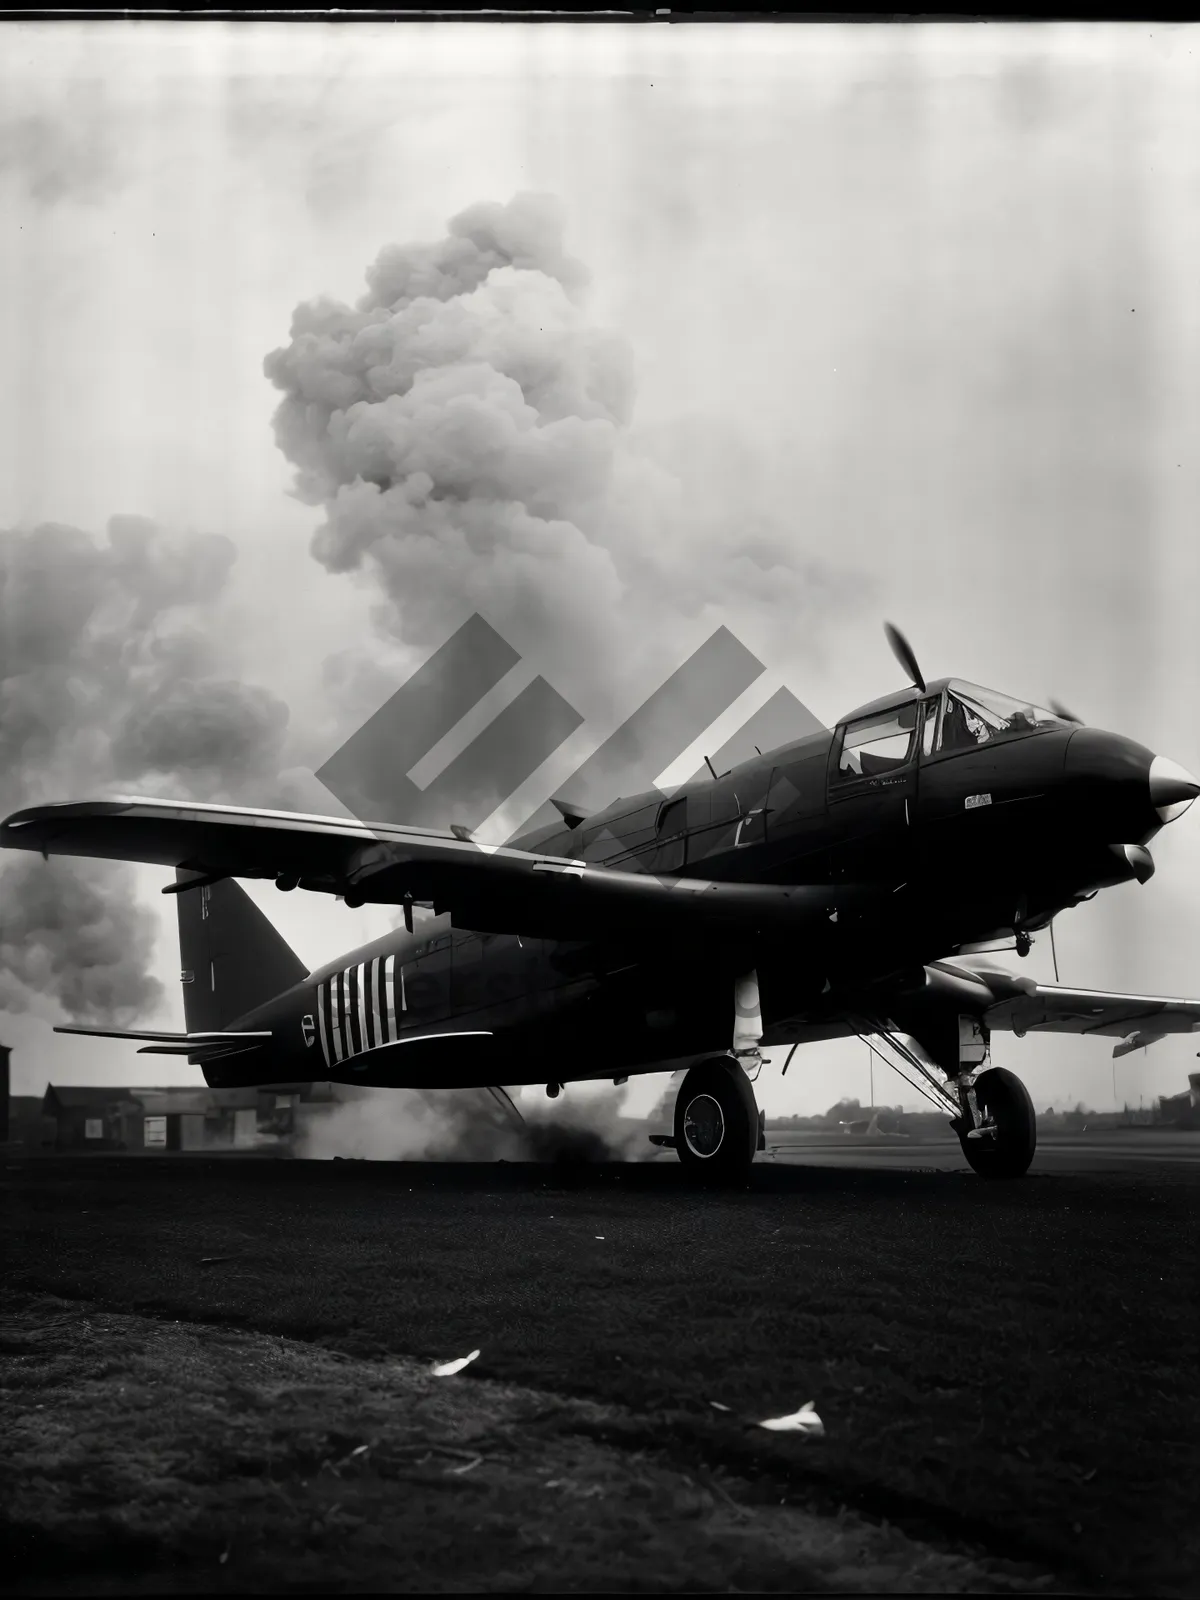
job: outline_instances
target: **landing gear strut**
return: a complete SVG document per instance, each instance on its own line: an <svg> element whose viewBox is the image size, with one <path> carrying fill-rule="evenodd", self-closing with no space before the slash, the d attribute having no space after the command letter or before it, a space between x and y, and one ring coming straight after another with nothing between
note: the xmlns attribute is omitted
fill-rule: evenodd
<svg viewBox="0 0 1200 1600"><path fill-rule="evenodd" d="M727 1181L737 1181L746 1175L759 1145L760 1121L753 1089L741 1065L729 1057L719 1057L697 1063L687 1073L677 1096L674 1118L674 1146L683 1164L697 1172Z"/></svg>
<svg viewBox="0 0 1200 1600"><path fill-rule="evenodd" d="M986 1179L1012 1179L1022 1176L1030 1167L1036 1148L1036 1119L1032 1101L1020 1078L1008 1070L990 1066L990 1033L985 1021L978 1015L943 1013L910 1021L913 1036L931 1060L946 1074L946 1082L938 1083L931 1070L912 1055L909 1060L956 1111L950 1122L970 1167Z"/></svg>
<svg viewBox="0 0 1200 1600"><path fill-rule="evenodd" d="M969 1165L981 1176L990 1179L1010 1179L1022 1176L1030 1167L1036 1148L1036 1117L1031 1099L1021 1080L1009 1070L990 1066L990 1033L983 1021L961 1014L958 1020L958 1071L951 1074L945 1091L959 1102L960 1112L951 1122Z"/></svg>

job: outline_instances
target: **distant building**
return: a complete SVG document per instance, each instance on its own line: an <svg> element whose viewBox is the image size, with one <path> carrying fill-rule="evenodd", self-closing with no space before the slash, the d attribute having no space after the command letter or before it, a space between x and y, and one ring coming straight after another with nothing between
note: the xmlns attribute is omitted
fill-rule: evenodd
<svg viewBox="0 0 1200 1600"><path fill-rule="evenodd" d="M105 1086L89 1087L56 1087L52 1085L47 1088L42 1104L42 1116L53 1125L53 1148L57 1151L117 1151L141 1147L142 1106L131 1090Z"/></svg>
<svg viewBox="0 0 1200 1600"><path fill-rule="evenodd" d="M287 1151L297 1127L297 1107L304 1102L306 1109L335 1103L330 1084L319 1083L262 1088L218 1089L204 1086L144 1089L49 1086L41 1103L39 1148L63 1152L112 1152L131 1153Z"/></svg>
<svg viewBox="0 0 1200 1600"><path fill-rule="evenodd" d="M43 1118L43 1096L17 1096L9 1096L8 1145L10 1151L22 1153L34 1153L53 1148L54 1134L54 1125Z"/></svg>

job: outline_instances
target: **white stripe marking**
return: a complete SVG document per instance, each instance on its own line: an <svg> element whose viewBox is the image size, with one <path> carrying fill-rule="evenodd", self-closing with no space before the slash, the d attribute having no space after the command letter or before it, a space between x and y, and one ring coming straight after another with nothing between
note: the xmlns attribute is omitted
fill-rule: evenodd
<svg viewBox="0 0 1200 1600"><path fill-rule="evenodd" d="M383 958L376 958L370 962L370 992L373 1020L373 1037L376 1045L383 1042L380 996L380 988Z"/></svg>
<svg viewBox="0 0 1200 1600"><path fill-rule="evenodd" d="M395 956L384 957L384 1011L386 1027L386 1037L389 1042L395 1038L396 1031L394 983L395 979Z"/></svg>
<svg viewBox="0 0 1200 1600"><path fill-rule="evenodd" d="M339 972L331 982L331 1006L334 1037L335 1060L338 1064L343 1061L346 1055L344 1029L344 974Z"/></svg>
<svg viewBox="0 0 1200 1600"><path fill-rule="evenodd" d="M329 986L328 980L318 985L317 996L317 1008L319 1032L323 1057L326 1067L332 1066L332 1061L326 1019L326 998Z"/></svg>
<svg viewBox="0 0 1200 1600"><path fill-rule="evenodd" d="M367 1030L367 993L366 988L370 963L358 965L358 991L357 1000L359 1027L360 1050L364 1051L369 1048Z"/></svg>

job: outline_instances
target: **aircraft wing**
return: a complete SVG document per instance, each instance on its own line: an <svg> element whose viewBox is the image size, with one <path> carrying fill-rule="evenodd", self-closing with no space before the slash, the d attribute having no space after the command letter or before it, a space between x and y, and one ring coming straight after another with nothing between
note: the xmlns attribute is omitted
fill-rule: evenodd
<svg viewBox="0 0 1200 1600"><path fill-rule="evenodd" d="M1112 1054L1117 1058L1171 1034L1200 1032L1200 1000L1125 994L1034 983L1024 980L1030 987L993 1005L984 1015L992 1029L1010 1030L1019 1035L1040 1032L1106 1036L1118 1039Z"/></svg>
<svg viewBox="0 0 1200 1600"><path fill-rule="evenodd" d="M770 933L834 937L837 921L865 914L891 900L890 885L769 885L734 883L624 871L476 842L465 834L291 813L149 799L131 798L34 807L11 815L0 827L0 846L58 854L130 860L191 871L204 877L282 878L307 889L345 896L349 904L427 902L464 928L564 939L722 931L733 937Z"/></svg>

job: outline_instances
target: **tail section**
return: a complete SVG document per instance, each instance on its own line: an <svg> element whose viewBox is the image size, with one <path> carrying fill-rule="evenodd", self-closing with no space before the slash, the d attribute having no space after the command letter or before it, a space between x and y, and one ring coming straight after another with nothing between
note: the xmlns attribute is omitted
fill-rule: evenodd
<svg viewBox="0 0 1200 1600"><path fill-rule="evenodd" d="M189 1033L222 1029L308 976L308 970L272 924L234 880L224 879L176 894L186 1028ZM184 883L192 874L177 870L177 882Z"/></svg>

